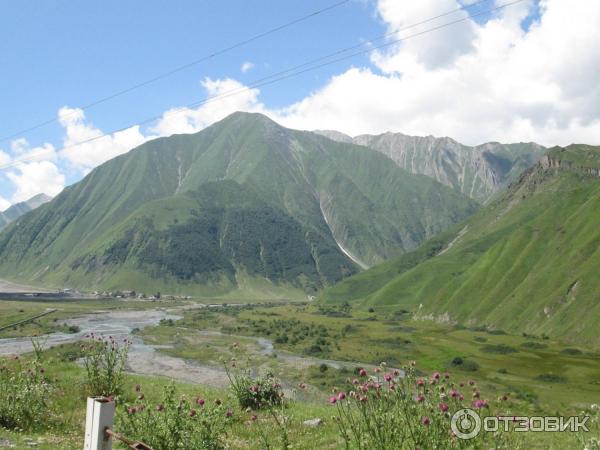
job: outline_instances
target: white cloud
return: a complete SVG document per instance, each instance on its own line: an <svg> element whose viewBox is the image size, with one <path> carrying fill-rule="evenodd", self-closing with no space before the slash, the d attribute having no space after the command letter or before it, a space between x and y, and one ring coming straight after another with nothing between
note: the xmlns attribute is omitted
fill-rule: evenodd
<svg viewBox="0 0 600 450"><path fill-rule="evenodd" d="M102 131L91 124L86 122L84 112L80 109L65 107L58 110L59 122L65 129L64 149L60 151L60 156L65 159L72 165L84 173L104 162L128 151L148 140L140 131L139 126L134 126L110 135L102 136Z"/></svg>
<svg viewBox="0 0 600 450"><path fill-rule="evenodd" d="M250 62L251 61L247 61L242 64L240 69L242 73L246 73L248 72L255 67L254 63Z"/></svg>
<svg viewBox="0 0 600 450"><path fill-rule="evenodd" d="M65 176L60 173L56 165L49 161L34 161L34 162L18 164L13 171L5 173L6 175L15 186L15 191L11 200L15 203L27 200L37 194L44 193L50 196L54 196L61 192L65 184Z"/></svg>
<svg viewBox="0 0 600 450"><path fill-rule="evenodd" d="M22 138L10 142L12 155L0 150L0 166L11 164L12 170L4 174L14 186L14 192L11 197L11 202L0 196L0 209L6 209L6 203L16 203L26 200L40 193L44 193L51 196L57 195L65 187L65 178L53 161L57 156L54 146L47 143L32 149L26 139Z"/></svg>
<svg viewBox="0 0 600 450"><path fill-rule="evenodd" d="M508 142L533 140L548 145L564 145L574 142L600 143L600 54L597 50L600 45L600 2L593 0L543 0L540 4L541 18L525 32L520 25L530 12L531 1L506 8L482 25L471 21L398 44L387 54L373 53L372 59L381 72L363 68L354 68L334 77L322 88L295 104L276 113L277 118L289 126L308 129L331 128L351 134L397 131L419 135L448 135L466 143L474 144L492 140ZM394 2L390 0L380 0L378 9L391 28L413 21L418 21L431 12L431 5L442 5L437 12L452 8L453 1Z"/></svg>
<svg viewBox="0 0 600 450"><path fill-rule="evenodd" d="M152 131L161 136L184 133L192 133L196 132L236 111L264 112L265 108L258 100L259 90L248 88L236 80L228 79L215 80L207 78L201 83L207 94L207 101L197 108L175 108L165 112Z"/></svg>

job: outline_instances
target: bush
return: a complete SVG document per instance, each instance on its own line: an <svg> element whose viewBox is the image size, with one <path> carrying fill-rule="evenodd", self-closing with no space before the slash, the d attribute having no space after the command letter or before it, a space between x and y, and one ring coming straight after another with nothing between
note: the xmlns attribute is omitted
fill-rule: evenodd
<svg viewBox="0 0 600 450"><path fill-rule="evenodd" d="M86 372L86 382L87 394L94 397L101 396L117 396L122 394L123 377L129 349L131 342L125 341L121 344L117 343L113 338L96 337L92 334L87 344L82 344L82 348L84 352L84 365Z"/></svg>
<svg viewBox="0 0 600 450"><path fill-rule="evenodd" d="M572 356L577 356L582 354L583 353L581 350L574 348L566 348L560 351L561 354Z"/></svg>
<svg viewBox="0 0 600 450"><path fill-rule="evenodd" d="M541 374L536 377L536 379L543 382L552 383L564 383L567 381L565 377L559 375L553 374L547 373L549 374Z"/></svg>
<svg viewBox="0 0 600 450"><path fill-rule="evenodd" d="M496 345L487 345L480 348L481 351L485 353L498 354L509 354L518 352L519 351L515 348L504 344L500 344Z"/></svg>
<svg viewBox="0 0 600 450"><path fill-rule="evenodd" d="M542 343L530 341L520 344L522 348L533 349L543 349L547 348L547 345Z"/></svg>
<svg viewBox="0 0 600 450"><path fill-rule="evenodd" d="M52 389L45 375L45 371L42 365L40 349L36 348L36 359L25 364L17 357L14 363L4 364L0 361L0 428L30 430L49 425L48 415L50 408L49 398Z"/></svg>
<svg viewBox="0 0 600 450"><path fill-rule="evenodd" d="M283 393L280 383L270 373L257 377L252 377L249 370L238 369L235 363L230 366L225 363L225 370L230 382L230 387L241 408L246 409L258 410L264 408L268 408L282 404Z"/></svg>
<svg viewBox="0 0 600 450"><path fill-rule="evenodd" d="M165 386L162 401L156 405L151 405L143 401L144 397L140 386L135 386L138 393L138 402L126 405L118 411L116 422L118 432L128 437L145 443L155 450L196 450L200 449L213 450L219 450L224 448L223 438L227 419L232 416L231 411L226 409L219 400L210 405L200 398L196 398L192 403L185 398L176 399L174 384Z"/></svg>

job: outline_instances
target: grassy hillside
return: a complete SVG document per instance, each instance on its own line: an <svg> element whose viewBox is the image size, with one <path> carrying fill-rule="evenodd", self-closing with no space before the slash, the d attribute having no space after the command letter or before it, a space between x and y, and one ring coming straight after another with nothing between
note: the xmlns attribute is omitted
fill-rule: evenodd
<svg viewBox="0 0 600 450"><path fill-rule="evenodd" d="M353 300L366 307L392 311L405 307L421 318L447 322L458 322L469 325L484 325L507 330L563 337L575 341L599 342L596 319L600 313L600 283L596 273L600 263L600 180L597 175L600 147L571 146L564 149L551 149L547 157L513 184L503 196L463 223L412 252L351 278L324 292L321 299L326 302Z"/></svg>
<svg viewBox="0 0 600 450"><path fill-rule="evenodd" d="M356 145L335 142L317 134L286 129L259 114L237 113L198 133L153 140L98 167L80 182L65 189L55 200L24 216L0 234L0 276L52 285L96 289L133 289L146 292L157 290L221 297L237 290L266 291L266 296L285 297L300 293L312 293L366 267L410 250L475 211L477 205L468 198L424 176L415 176L390 163L389 158Z"/></svg>

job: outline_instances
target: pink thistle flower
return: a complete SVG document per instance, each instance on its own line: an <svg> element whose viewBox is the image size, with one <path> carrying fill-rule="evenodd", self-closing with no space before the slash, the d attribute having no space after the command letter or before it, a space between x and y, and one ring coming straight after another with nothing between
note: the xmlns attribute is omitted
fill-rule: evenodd
<svg viewBox="0 0 600 450"><path fill-rule="evenodd" d="M366 370L363 368L362 367L359 371L359 375L362 377L365 377L367 374Z"/></svg>
<svg viewBox="0 0 600 450"><path fill-rule="evenodd" d="M473 407L477 409L481 409L482 408L487 407L487 402L484 400L479 399L474 402L473 403Z"/></svg>
<svg viewBox="0 0 600 450"><path fill-rule="evenodd" d="M386 374L385 373L384 378L386 382L390 382L392 380L392 376L390 374Z"/></svg>
<svg viewBox="0 0 600 450"><path fill-rule="evenodd" d="M357 379L353 379L352 382L353 385L357 385L359 384L359 380Z"/></svg>
<svg viewBox="0 0 600 450"><path fill-rule="evenodd" d="M418 403L422 403L425 399L426 398L422 395L418 395L415 397L415 401Z"/></svg>
<svg viewBox="0 0 600 450"><path fill-rule="evenodd" d="M382 370L378 367L377 366L374 370L375 373L380 373L381 371Z"/></svg>
<svg viewBox="0 0 600 450"><path fill-rule="evenodd" d="M443 403L439 403L439 407L440 411L444 413L448 411L449 407L447 404L442 402Z"/></svg>
<svg viewBox="0 0 600 450"><path fill-rule="evenodd" d="M196 402L197 405L202 406L205 404L205 400L201 398L198 397L195 402Z"/></svg>
<svg viewBox="0 0 600 450"><path fill-rule="evenodd" d="M425 426L429 426L431 422L429 418L430 417L424 416L421 419L421 424Z"/></svg>
<svg viewBox="0 0 600 450"><path fill-rule="evenodd" d="M418 378L416 382L417 384L417 386L424 386L425 384L425 382L423 378Z"/></svg>
<svg viewBox="0 0 600 450"><path fill-rule="evenodd" d="M226 417L230 418L231 416L232 418L233 414L232 410L228 409L226 413Z"/></svg>
<svg viewBox="0 0 600 450"><path fill-rule="evenodd" d="M440 374L439 372L435 372L432 374L432 378L436 380L439 380L440 378Z"/></svg>
<svg viewBox="0 0 600 450"><path fill-rule="evenodd" d="M338 397L337 395L338 400L342 401L346 398L346 394L342 391L340 393L339 391Z"/></svg>
<svg viewBox="0 0 600 450"><path fill-rule="evenodd" d="M306 385L305 383L301 383L297 386L301 389L306 389Z"/></svg>
<svg viewBox="0 0 600 450"><path fill-rule="evenodd" d="M257 420L257 416L256 415L252 415L250 419L250 420L254 422L255 421Z"/></svg>
<svg viewBox="0 0 600 450"><path fill-rule="evenodd" d="M337 398L335 396L331 396L329 399L329 403L331 404L335 404L337 402Z"/></svg>

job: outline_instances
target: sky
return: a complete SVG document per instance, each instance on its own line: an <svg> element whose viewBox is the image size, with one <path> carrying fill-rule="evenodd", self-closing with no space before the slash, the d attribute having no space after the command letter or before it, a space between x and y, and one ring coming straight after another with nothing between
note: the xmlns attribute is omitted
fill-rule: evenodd
<svg viewBox="0 0 600 450"><path fill-rule="evenodd" d="M448 136L469 145L492 141L510 142L533 141L549 146L580 142L600 145L600 2L596 0L522 0L501 8L515 0L284 0L181 0L167 3L156 0L112 0L76 2L61 0L0 0L0 210L42 192L54 196L104 162L158 136L196 132L238 110L261 112L288 127L302 129L333 129L352 135L391 131L414 135ZM325 11L94 106L87 105L327 7ZM327 64L266 85L254 86L257 81L351 46L355 49L321 61ZM103 138L81 143L106 133ZM187 107L208 98L213 100Z"/></svg>

